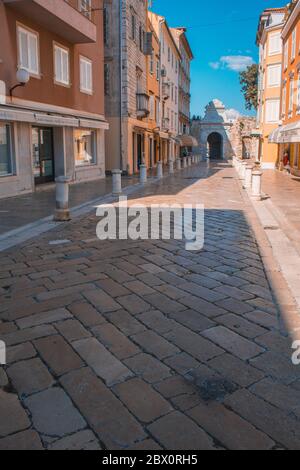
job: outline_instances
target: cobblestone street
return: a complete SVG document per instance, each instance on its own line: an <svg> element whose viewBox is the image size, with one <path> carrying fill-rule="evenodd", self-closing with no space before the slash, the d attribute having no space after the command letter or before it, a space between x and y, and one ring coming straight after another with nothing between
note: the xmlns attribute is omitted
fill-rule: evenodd
<svg viewBox="0 0 300 470"><path fill-rule="evenodd" d="M0 337L7 345L7 366L0 369L0 449L81 449L138 450L300 449L300 368L291 364L292 342L297 335L298 313L292 304L281 305L281 312L271 291L259 248L265 242L251 202L243 192L235 170L226 162L202 163L139 189L130 198L132 203L203 203L205 207L205 246L201 252L188 252L181 241L99 241L96 237L97 218L95 213L74 220L22 245L0 254Z"/></svg>

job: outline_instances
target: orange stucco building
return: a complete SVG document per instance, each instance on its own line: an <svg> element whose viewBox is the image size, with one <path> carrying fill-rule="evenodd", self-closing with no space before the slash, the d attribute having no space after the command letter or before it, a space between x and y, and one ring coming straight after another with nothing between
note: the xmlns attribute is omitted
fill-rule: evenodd
<svg viewBox="0 0 300 470"><path fill-rule="evenodd" d="M269 136L278 126L280 122L281 96L282 66L283 57L282 38L286 8L271 8L264 11L260 17L257 35L257 44L259 48L259 80L258 103L257 126L259 130L259 142L258 157L261 163L262 168L271 169L275 168L278 161L278 145L269 141Z"/></svg>
<svg viewBox="0 0 300 470"><path fill-rule="evenodd" d="M108 127L104 114L104 64L102 0L69 1L61 0L0 0L0 6L0 95L0 197L7 197L34 191L43 184L53 182L57 176L68 176L74 182L87 181L105 177L105 131Z"/></svg>

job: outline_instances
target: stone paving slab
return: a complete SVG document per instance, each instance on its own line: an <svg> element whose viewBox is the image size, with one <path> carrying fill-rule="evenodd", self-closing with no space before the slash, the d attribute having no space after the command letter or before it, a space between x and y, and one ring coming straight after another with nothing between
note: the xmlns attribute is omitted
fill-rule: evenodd
<svg viewBox="0 0 300 470"><path fill-rule="evenodd" d="M186 252L183 243L175 240L115 241L98 241L95 235L97 219L94 213L82 213L77 219L0 254L0 337L7 345L7 366L0 369L0 449L35 449L134 450L169 449L184 450L207 449L299 449L300 415L297 402L300 379L300 369L291 362L292 334L297 326L298 312L281 289L281 273L274 268L272 256L250 202L245 197L230 165L216 162L210 165L202 164L141 188L136 188L129 200L145 203L204 202L206 210L205 243L202 252ZM280 312L269 285L269 272L274 273L282 307ZM57 245L57 240L69 240Z"/></svg>

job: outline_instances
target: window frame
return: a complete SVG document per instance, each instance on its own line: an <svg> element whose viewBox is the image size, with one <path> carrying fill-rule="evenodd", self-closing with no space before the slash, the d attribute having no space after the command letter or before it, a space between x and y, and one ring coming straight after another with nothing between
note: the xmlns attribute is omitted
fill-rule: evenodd
<svg viewBox="0 0 300 470"><path fill-rule="evenodd" d="M268 124L277 124L280 118L280 99L278 98L273 98L266 101L265 112L265 123ZM278 105L278 111L277 118L271 119L268 116L270 103L275 103L275 101Z"/></svg>
<svg viewBox="0 0 300 470"><path fill-rule="evenodd" d="M38 79L41 79L41 74L40 51L40 34L36 31L29 27L17 21L16 26L17 49L17 55L18 69L22 69L27 70L31 77ZM37 70L32 70L28 67L24 67L21 63L21 55L20 38L20 34L19 36L20 30L32 36L36 36L37 44L36 53L37 55L36 60L37 66ZM28 59L29 57L29 48L28 50Z"/></svg>
<svg viewBox="0 0 300 470"><path fill-rule="evenodd" d="M79 64L80 84L80 92L84 94L91 95L95 94L94 93L93 68L93 61L87 57L82 55L80 55L79 58ZM81 69L82 62L86 62L85 63L90 65L91 67L91 89L89 89L82 87L82 67Z"/></svg>
<svg viewBox="0 0 300 470"><path fill-rule="evenodd" d="M83 128L73 129L74 149L74 162L75 168L77 171L82 168L90 168L98 165L98 153L97 134L97 130L95 129ZM76 144L75 135L76 131L87 131L91 132L93 136L92 139L92 144L94 153L93 160L89 165L88 163L82 164L76 164L76 157L75 159L76 153L76 147L75 149Z"/></svg>
<svg viewBox="0 0 300 470"><path fill-rule="evenodd" d="M54 82L56 85L63 86L69 88L71 87L71 78L70 74L71 74L70 60L71 56L70 55L70 49L67 47L59 43L54 41L53 44L53 55L54 75ZM68 82L63 81L57 79L56 68L56 50L59 49L62 51L67 53L68 65Z"/></svg>
<svg viewBox="0 0 300 470"><path fill-rule="evenodd" d="M17 168L15 154L15 127L13 123L8 121L1 121L0 124L4 125L9 127L9 143L10 159L10 163L11 171L12 172L1 175L0 173L0 180L1 182L1 178L6 178L13 177L17 175Z"/></svg>
<svg viewBox="0 0 300 470"><path fill-rule="evenodd" d="M267 66L267 87L270 88L276 88L280 87L281 84L282 68L281 64L271 64ZM271 75L270 75L272 70L274 70L277 69L279 73L278 78L278 82L272 84L270 81Z"/></svg>
<svg viewBox="0 0 300 470"><path fill-rule="evenodd" d="M270 57L281 54L282 52L282 46L281 33L279 32L272 32L274 33L270 33L268 43L268 56ZM281 46L278 50L274 49L275 50L271 51L271 39L275 37L278 37L281 42Z"/></svg>

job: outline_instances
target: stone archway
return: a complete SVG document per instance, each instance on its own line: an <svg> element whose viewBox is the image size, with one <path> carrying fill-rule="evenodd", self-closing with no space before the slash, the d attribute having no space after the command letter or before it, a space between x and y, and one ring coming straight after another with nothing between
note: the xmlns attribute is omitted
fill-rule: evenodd
<svg viewBox="0 0 300 470"><path fill-rule="evenodd" d="M221 134L217 132L213 132L208 136L207 140L208 148L208 155L211 160L219 160L223 159L223 139Z"/></svg>

